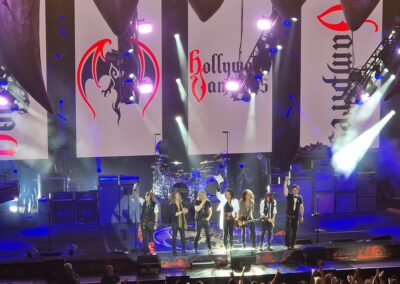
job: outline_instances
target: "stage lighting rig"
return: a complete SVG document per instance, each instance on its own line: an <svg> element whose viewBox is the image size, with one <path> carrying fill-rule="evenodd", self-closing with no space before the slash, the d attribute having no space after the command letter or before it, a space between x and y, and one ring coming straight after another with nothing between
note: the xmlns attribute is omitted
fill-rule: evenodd
<svg viewBox="0 0 400 284"><path fill-rule="evenodd" d="M4 66L0 66L0 108L3 110L16 111L20 113L24 114L28 113L30 101L29 100L29 94L25 90L15 79L11 74L9 74Z"/></svg>
<svg viewBox="0 0 400 284"><path fill-rule="evenodd" d="M279 14L274 10L270 17L264 17L258 20L257 23L258 28L262 30L262 32L255 45L249 57L243 66L243 68L237 73L235 77L228 78L225 85L226 91L231 94L232 101L238 101L249 102L252 98L251 94L257 94L261 87L263 87L263 92L267 92L268 87L265 81L265 78L270 72L272 64L272 55L271 48L275 48L276 43L272 31L275 24L280 18ZM239 56L239 62L241 62L240 55ZM236 81L235 85L232 84Z"/></svg>
<svg viewBox="0 0 400 284"><path fill-rule="evenodd" d="M377 89L373 81L373 77L377 80L383 79L388 72L396 73L400 64L400 57L396 50L400 44L400 27L395 25L374 51L361 68L353 68L348 76L349 82L347 89L344 92L345 102L351 104L360 103L359 94L362 92L368 92L369 94L373 94L373 89ZM382 67L384 71L382 72Z"/></svg>

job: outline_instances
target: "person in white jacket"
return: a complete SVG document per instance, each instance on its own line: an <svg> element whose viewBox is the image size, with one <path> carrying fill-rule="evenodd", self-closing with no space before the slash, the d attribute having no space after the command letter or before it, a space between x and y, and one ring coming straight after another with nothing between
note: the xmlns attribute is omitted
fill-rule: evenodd
<svg viewBox="0 0 400 284"><path fill-rule="evenodd" d="M220 188L218 188L216 194L217 198L219 199L220 203L216 211L220 211L220 228L224 230L224 244L226 251L228 248L228 242L231 249L233 246L233 239L234 221L237 216L239 209L239 204L238 200L234 196L232 190L228 189L225 190L224 194L220 193Z"/></svg>

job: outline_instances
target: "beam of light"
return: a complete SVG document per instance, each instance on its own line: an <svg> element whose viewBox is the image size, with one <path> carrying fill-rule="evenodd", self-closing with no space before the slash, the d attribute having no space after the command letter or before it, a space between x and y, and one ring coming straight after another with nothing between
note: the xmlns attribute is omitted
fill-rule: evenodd
<svg viewBox="0 0 400 284"><path fill-rule="evenodd" d="M179 78L177 78L176 81L176 83L178 87L178 89L180 96L182 102L185 102L187 97L187 92L182 83L182 80Z"/></svg>
<svg viewBox="0 0 400 284"><path fill-rule="evenodd" d="M175 34L175 40L177 51L180 69L182 77L185 78L187 77L187 57L179 34Z"/></svg>
<svg viewBox="0 0 400 284"><path fill-rule="evenodd" d="M386 82L373 93L362 105L357 105L354 110L354 120L358 123L362 122L368 119L373 113L380 104L380 103L388 88L393 81L394 79L391 77L389 77Z"/></svg>
<svg viewBox="0 0 400 284"><path fill-rule="evenodd" d="M332 165L338 173L342 174L347 178L351 175L354 170L359 162L373 143L376 138L377 138L384 127L394 115L396 111L392 110L383 118L377 123L351 142L342 148L334 152L332 159Z"/></svg>

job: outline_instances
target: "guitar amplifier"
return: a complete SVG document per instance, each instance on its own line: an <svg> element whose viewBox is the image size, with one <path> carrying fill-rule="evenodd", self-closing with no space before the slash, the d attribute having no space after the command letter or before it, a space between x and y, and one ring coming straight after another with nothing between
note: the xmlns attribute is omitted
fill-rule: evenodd
<svg viewBox="0 0 400 284"><path fill-rule="evenodd" d="M118 185L119 183L119 181L118 176L113 176L99 175L98 178L98 182L99 186L102 185Z"/></svg>
<svg viewBox="0 0 400 284"><path fill-rule="evenodd" d="M133 185L134 183L138 183L139 181L139 176L128 176L120 175L119 182L120 180L120 185Z"/></svg>
<svg viewBox="0 0 400 284"><path fill-rule="evenodd" d="M98 191L96 190L89 190L91 191L87 191L75 192L75 201L97 201L98 199Z"/></svg>

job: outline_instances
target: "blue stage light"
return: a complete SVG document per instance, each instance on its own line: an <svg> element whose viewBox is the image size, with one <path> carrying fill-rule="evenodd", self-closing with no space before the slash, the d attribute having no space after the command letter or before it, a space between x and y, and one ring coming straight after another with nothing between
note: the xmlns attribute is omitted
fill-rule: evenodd
<svg viewBox="0 0 400 284"><path fill-rule="evenodd" d="M97 168L97 172L98 174L102 173L102 169L101 168Z"/></svg>

